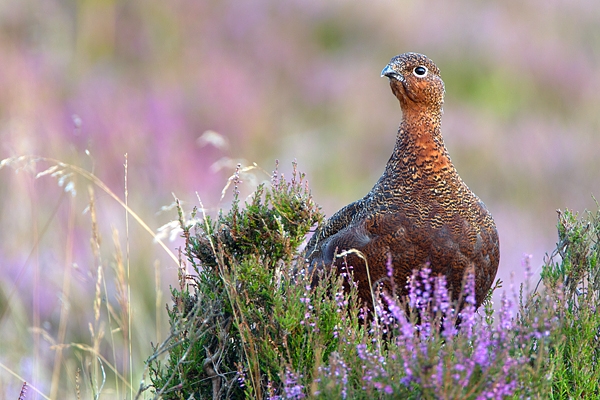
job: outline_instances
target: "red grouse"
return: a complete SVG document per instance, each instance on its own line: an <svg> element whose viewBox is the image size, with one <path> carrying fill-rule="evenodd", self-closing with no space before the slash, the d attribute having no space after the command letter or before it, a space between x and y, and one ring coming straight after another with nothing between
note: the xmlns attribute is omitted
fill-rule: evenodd
<svg viewBox="0 0 600 400"><path fill-rule="evenodd" d="M415 53L406 53L392 58L381 74L388 78L393 93L399 101L403 117L398 132L394 149L381 177L365 197L340 209L320 227L308 243L306 253L311 270L331 265L352 267L361 300L371 305L370 281L373 285L387 280L387 263L390 256L395 284L401 295L406 294L407 281L413 270L428 265L434 275L445 274L450 289L457 298L466 272L475 272L476 302L479 307L494 281L499 262L499 240L494 220L484 204L461 179L451 161L441 136L441 119L445 88L438 67L426 56ZM335 256L351 248L360 251L367 260L369 276L364 260L352 251L342 258Z"/></svg>

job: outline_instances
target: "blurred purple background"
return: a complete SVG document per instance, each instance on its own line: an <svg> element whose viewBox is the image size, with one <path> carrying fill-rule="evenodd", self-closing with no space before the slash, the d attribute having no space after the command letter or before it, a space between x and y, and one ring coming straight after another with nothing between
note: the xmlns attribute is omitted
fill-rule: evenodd
<svg viewBox="0 0 600 400"><path fill-rule="evenodd" d="M512 271L518 283L525 276L520 263L523 253L531 253L534 272L538 273L545 253L554 249L556 209L596 209L592 195L600 195L598 136L600 122L600 1L508 1L503 3L472 1L343 2L258 0L214 1L57 1L10 0L0 4L0 159L30 153L58 159L91 170L122 198L124 191L124 153L128 154L129 205L154 229L177 217L175 210L160 212L178 196L188 211L197 203L195 190L212 212L228 203L219 201L221 191L238 160L271 171L277 158L287 174L294 158L307 175L314 197L327 215L368 192L381 173L391 151L401 116L397 101L379 73L392 56L409 50L428 54L441 69L447 92L442 126L446 145L462 178L486 204L496 219L501 239L501 262L498 276L508 283ZM0 361L48 392L55 353L32 328L42 328L56 339L62 300L71 307L65 342L88 342L97 265L105 265L110 292L114 259L111 228L119 230L121 247L125 249L125 211L96 187L99 226L103 242L101 259L95 259L90 249L91 223L86 210L88 182L76 177L77 197L65 194L52 177L39 178L5 168L0 171L0 303L3 313L0 322ZM168 284L176 284L176 266L136 223L130 220L129 240L134 314L134 374L138 380L151 342L166 334L167 322L155 319L155 261L162 286L161 306L168 301ZM0 390L15 396L21 383L0 371ZM215 144L198 139L207 131L215 131L227 141ZM67 267L73 275L69 297L65 300L63 279ZM66 360L63 378L72 382L72 366ZM257 181L268 180L268 174L256 172ZM252 190L252 180L246 177L246 194ZM168 242L173 250L182 242Z"/></svg>

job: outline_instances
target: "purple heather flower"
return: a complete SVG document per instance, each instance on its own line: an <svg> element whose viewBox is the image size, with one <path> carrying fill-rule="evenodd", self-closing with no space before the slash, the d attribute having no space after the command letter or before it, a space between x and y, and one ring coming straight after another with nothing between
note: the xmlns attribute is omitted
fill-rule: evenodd
<svg viewBox="0 0 600 400"><path fill-rule="evenodd" d="M409 280L409 282L407 286L408 290L409 307L412 309L416 308L418 303L418 295L417 291L418 289L417 287L418 283L415 278L415 274L413 273Z"/></svg>
<svg viewBox="0 0 600 400"><path fill-rule="evenodd" d="M529 281L532 277L533 275L531 265L532 255L524 252L523 257L521 263L525 271L525 281Z"/></svg>
<svg viewBox="0 0 600 400"><path fill-rule="evenodd" d="M382 295L383 298L387 304L388 310L391 315L396 321L400 321L402 319L406 319L405 313L399 305L397 301L384 292Z"/></svg>
<svg viewBox="0 0 600 400"><path fill-rule="evenodd" d="M441 275L436 277L434 281L433 311L440 311L444 313L450 308L450 301L446 284L446 276Z"/></svg>
<svg viewBox="0 0 600 400"><path fill-rule="evenodd" d="M366 356L367 351L367 347L366 344L361 343L361 344L356 345L357 354L360 359L364 361L367 360L367 354Z"/></svg>
<svg viewBox="0 0 600 400"><path fill-rule="evenodd" d="M305 398L306 396L303 391L303 386L298 383L299 378L296 373L289 370L286 370L283 390L285 400L286 399L295 400Z"/></svg>
<svg viewBox="0 0 600 400"><path fill-rule="evenodd" d="M432 377L434 382L436 386L440 388L443 386L444 368L444 354L439 354L438 357L438 362L435 369L435 373Z"/></svg>
<svg viewBox="0 0 600 400"><path fill-rule="evenodd" d="M468 339L472 339L471 338L474 332L475 320L476 315L475 302L475 282L473 274L469 274L466 283L464 291L466 296L465 300L465 304L461 312L460 311L461 323L460 330L466 334Z"/></svg>
<svg viewBox="0 0 600 400"><path fill-rule="evenodd" d="M387 274L389 278L393 278L394 273L393 272L393 267L391 254L388 254L388 257L386 265L387 270Z"/></svg>
<svg viewBox="0 0 600 400"><path fill-rule="evenodd" d="M504 343L508 334L513 328L514 321L513 320L511 308L512 308L512 304L507 297L505 293L503 293L501 299L501 308L499 312L500 315L498 324L499 342Z"/></svg>
<svg viewBox="0 0 600 400"><path fill-rule="evenodd" d="M488 354L488 349L493 348L490 339L490 334L488 330L484 328L479 331L474 345L474 350L472 355L472 359L475 363L483 368L489 367L490 361Z"/></svg>
<svg viewBox="0 0 600 400"><path fill-rule="evenodd" d="M423 288L421 295L422 305L424 307L426 307L429 301L430 296L432 293L431 281L430 280L431 269L425 266L420 272L421 284Z"/></svg>
<svg viewBox="0 0 600 400"><path fill-rule="evenodd" d="M345 297L344 292L337 292L335 295L335 297L336 303L339 308L339 309L343 309L347 307L348 303L348 301Z"/></svg>
<svg viewBox="0 0 600 400"><path fill-rule="evenodd" d="M329 366L319 367L319 370L325 374L330 377L334 377L335 383L341 387L340 393L342 399L346 399L348 395L348 367L341 356L337 352L333 352L330 357L329 362ZM317 382L321 380L315 380Z"/></svg>
<svg viewBox="0 0 600 400"><path fill-rule="evenodd" d="M245 377L246 379L245 373L242 368L240 364L239 366L238 364L237 379L242 389L245 385Z"/></svg>

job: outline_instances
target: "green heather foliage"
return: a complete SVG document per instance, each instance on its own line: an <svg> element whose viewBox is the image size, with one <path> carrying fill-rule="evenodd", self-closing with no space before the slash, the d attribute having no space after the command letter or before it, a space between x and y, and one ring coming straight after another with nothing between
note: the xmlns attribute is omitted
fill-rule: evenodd
<svg viewBox="0 0 600 400"><path fill-rule="evenodd" d="M430 276L426 265L412 275L407 299L399 299L391 293L378 292L374 313L360 307L354 284L343 284L352 275L345 272L319 271L318 284L313 285L298 248L311 227L323 218L295 166L290 183L275 171L270 187L259 186L249 202L242 208L237 195L238 175L233 175L234 201L231 210L212 219L206 215L201 222L186 223L180 209L180 219L186 241L184 256L194 272L188 276L181 271L180 286L171 290L174 303L168 310L172 333L148 361L155 396L167 399L212 398L300 399L305 398L346 399L474 399L533 398L537 399L598 398L600 373L598 366L600 321L597 311L600 287L597 264L600 238L600 215L587 212L582 219L569 211L559 212L557 249L546 260L539 284L531 291L528 282L519 289L512 285L502 294L500 307L493 308L491 293L502 286L498 281L480 311L474 309L473 278L467 276L460 304L450 300L444 277ZM532 277L528 255L523 262L528 278ZM169 358L160 362L158 355L167 352Z"/></svg>
<svg viewBox="0 0 600 400"><path fill-rule="evenodd" d="M559 241L553 254L542 270L542 280L551 296L561 320L557 338L547 360L547 371L552 377L550 396L557 399L568 398L600 398L600 311L600 271L598 267L598 259L600 255L600 210L594 213L588 212L578 220L578 215L568 211L559 212L558 233Z"/></svg>

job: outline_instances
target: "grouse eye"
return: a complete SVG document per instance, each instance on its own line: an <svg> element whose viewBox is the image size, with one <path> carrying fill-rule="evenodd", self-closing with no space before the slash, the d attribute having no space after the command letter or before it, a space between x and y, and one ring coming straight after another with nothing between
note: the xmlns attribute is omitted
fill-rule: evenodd
<svg viewBox="0 0 600 400"><path fill-rule="evenodd" d="M427 73L427 68L423 66L417 66L413 71L413 73L418 77L424 77Z"/></svg>

